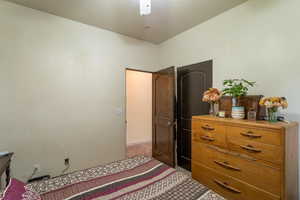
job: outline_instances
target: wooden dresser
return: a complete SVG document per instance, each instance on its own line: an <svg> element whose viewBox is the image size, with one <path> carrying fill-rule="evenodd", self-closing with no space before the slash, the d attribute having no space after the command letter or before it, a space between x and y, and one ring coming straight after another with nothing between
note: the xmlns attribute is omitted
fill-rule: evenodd
<svg viewBox="0 0 300 200"><path fill-rule="evenodd" d="M192 122L192 177L230 200L298 200L298 125L296 122L288 123L271 123L264 121L254 121L227 119L218 118L210 116L194 116Z"/></svg>

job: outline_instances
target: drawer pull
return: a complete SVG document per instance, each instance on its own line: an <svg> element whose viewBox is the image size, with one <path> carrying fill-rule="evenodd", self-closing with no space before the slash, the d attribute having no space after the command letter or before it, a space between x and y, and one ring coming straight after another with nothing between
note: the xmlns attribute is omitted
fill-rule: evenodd
<svg viewBox="0 0 300 200"><path fill-rule="evenodd" d="M216 130L214 128L209 126L210 125L204 125L206 126L202 126L202 129L210 131Z"/></svg>
<svg viewBox="0 0 300 200"><path fill-rule="evenodd" d="M258 153L263 151L261 150L256 148L251 145L243 146L245 145L240 145L241 148L251 152L253 152Z"/></svg>
<svg viewBox="0 0 300 200"><path fill-rule="evenodd" d="M208 136L202 136L200 137L202 140L211 141L211 142L214 141L216 140L212 137Z"/></svg>
<svg viewBox="0 0 300 200"><path fill-rule="evenodd" d="M245 133L239 133L243 136L253 138L260 138L263 136L256 134L255 134L251 131L249 131Z"/></svg>
<svg viewBox="0 0 300 200"><path fill-rule="evenodd" d="M225 182L220 181L215 179L214 182L220 186L226 189L231 192L235 193L239 193L237 194L241 193L241 191L229 185Z"/></svg>
<svg viewBox="0 0 300 200"><path fill-rule="evenodd" d="M222 167L236 171L241 171L241 169L233 166L228 163L229 162L225 162L217 161L215 160L214 162Z"/></svg>

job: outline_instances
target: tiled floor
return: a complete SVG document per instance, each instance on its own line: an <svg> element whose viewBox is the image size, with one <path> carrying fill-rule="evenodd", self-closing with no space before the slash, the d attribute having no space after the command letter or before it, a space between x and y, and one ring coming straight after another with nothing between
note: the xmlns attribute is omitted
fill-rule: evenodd
<svg viewBox="0 0 300 200"><path fill-rule="evenodd" d="M192 176L190 171L187 170L178 166L174 167L176 168L176 170L180 171L190 176L191 177Z"/></svg>
<svg viewBox="0 0 300 200"><path fill-rule="evenodd" d="M152 157L152 143L150 142L146 143L142 143L138 144L130 145L127 146L127 156L128 158L131 157L139 155L146 155L144 156Z"/></svg>

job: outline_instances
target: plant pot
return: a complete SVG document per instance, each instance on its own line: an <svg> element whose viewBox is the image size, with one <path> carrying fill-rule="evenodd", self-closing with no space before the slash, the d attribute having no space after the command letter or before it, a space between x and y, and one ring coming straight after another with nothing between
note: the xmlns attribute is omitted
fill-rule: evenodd
<svg viewBox="0 0 300 200"><path fill-rule="evenodd" d="M232 111L231 115L233 119L244 119L245 117L245 108L241 106L234 106L233 108L232 106Z"/></svg>
<svg viewBox="0 0 300 200"><path fill-rule="evenodd" d="M236 97L232 97L232 107L237 107L238 103L238 99Z"/></svg>

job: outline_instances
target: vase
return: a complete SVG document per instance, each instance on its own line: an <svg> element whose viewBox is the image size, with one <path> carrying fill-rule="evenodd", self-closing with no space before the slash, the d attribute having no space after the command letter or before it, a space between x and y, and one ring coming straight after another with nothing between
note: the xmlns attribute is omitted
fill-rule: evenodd
<svg viewBox="0 0 300 200"><path fill-rule="evenodd" d="M210 102L210 107L209 114L212 116L216 116L215 107L215 103L214 102Z"/></svg>
<svg viewBox="0 0 300 200"><path fill-rule="evenodd" d="M277 122L278 121L277 118L277 108L269 108L267 109L268 113L268 121L271 122Z"/></svg>

